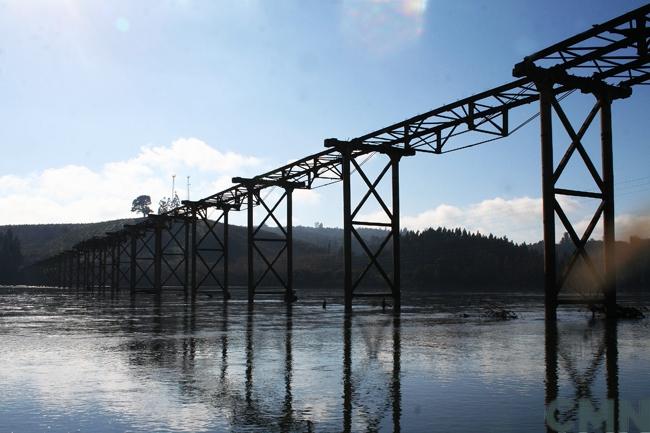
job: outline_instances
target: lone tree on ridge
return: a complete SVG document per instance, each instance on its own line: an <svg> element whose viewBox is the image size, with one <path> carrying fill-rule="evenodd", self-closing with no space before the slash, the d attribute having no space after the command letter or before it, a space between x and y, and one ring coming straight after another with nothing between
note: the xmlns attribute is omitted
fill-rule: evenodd
<svg viewBox="0 0 650 433"><path fill-rule="evenodd" d="M138 212L142 213L143 217L145 217L149 214L152 213L152 209L150 207L151 203L151 199L149 195L141 195L132 201L132 205L131 212Z"/></svg>

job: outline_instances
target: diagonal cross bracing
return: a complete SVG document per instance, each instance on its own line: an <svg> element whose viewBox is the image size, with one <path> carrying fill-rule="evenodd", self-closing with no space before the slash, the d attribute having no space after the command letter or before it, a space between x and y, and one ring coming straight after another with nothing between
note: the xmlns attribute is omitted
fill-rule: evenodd
<svg viewBox="0 0 650 433"><path fill-rule="evenodd" d="M205 203L192 202L185 205L190 207L191 221L191 246L190 250L191 254L190 286L193 296L201 289L215 288L222 291L225 299L230 298L228 283L228 215L230 208L226 206L206 206ZM215 220L209 218L209 209L214 209L219 213ZM199 234L197 227L201 229Z"/></svg>

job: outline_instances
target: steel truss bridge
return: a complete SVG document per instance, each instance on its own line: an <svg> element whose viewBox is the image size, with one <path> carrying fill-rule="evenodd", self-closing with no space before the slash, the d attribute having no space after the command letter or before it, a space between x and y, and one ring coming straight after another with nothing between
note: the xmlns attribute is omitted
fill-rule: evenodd
<svg viewBox="0 0 650 433"><path fill-rule="evenodd" d="M611 107L613 101L630 97L635 86L647 84L650 77L650 3L526 57L513 67L513 81L347 141L331 138L324 140L324 150L252 178L233 178L234 186L199 200L182 202L182 206L160 215L151 215L144 221L115 232L81 242L72 248L37 264L47 283L70 287L101 288L161 291L165 286L179 285L192 296L209 284L221 291L225 299L229 298L228 216L231 211L247 211L248 301L252 303L257 295L279 295L289 302L296 300L293 278L292 194L297 189L310 189L320 184L340 181L343 187L344 293L346 310L351 310L354 298L373 296L392 298L396 312L400 309L399 164L401 159L423 153L439 155L471 146L460 145L460 137L469 134L479 143L508 136L519 128L509 126L510 111L528 104L538 103L541 134L541 147L546 313L548 319L555 318L558 304L579 302L603 304L610 315L614 314L616 306L614 243L615 238ZM571 299L561 296L567 280L578 262L583 263L599 283L600 293L590 299ZM561 204L561 196L589 198L598 204L586 231L579 233L569 220ZM560 188L558 182L572 157L580 161L594 180L595 190ZM578 128L574 128L563 105L564 97L575 90L593 96L593 105ZM566 268L559 270L556 251L556 215L576 248ZM600 128L601 167L596 167L582 140L588 130ZM604 261L596 263L585 245L599 223L603 224ZM372 196L378 201L387 223L360 220L361 211ZM364 293L358 288L370 270L378 271L384 285L383 292ZM554 128L565 132L571 139L558 164L554 165ZM370 154L381 155L386 162L377 177L365 171L361 161ZM384 229L386 236L378 246L368 245L359 230L369 226ZM353 267L353 242L358 243L368 265L361 272ZM353 200L350 187L354 178L360 179L365 192L359 201ZM272 186L284 191L278 200L270 200L261 193ZM266 237L262 228L266 222L279 226L279 236ZM379 181L391 177L391 196L382 195L378 187ZM273 277L279 283L271 290L265 289L262 280ZM254 226L255 212L263 212L262 224ZM392 261L378 260L381 253L392 255ZM264 245L280 245L272 255ZM217 218L208 219L208 211L217 212ZM278 218L279 209L286 217Z"/></svg>

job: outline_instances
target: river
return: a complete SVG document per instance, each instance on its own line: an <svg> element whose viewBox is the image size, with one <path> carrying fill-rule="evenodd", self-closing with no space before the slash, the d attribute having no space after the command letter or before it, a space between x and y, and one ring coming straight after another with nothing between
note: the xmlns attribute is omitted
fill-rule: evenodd
<svg viewBox="0 0 650 433"><path fill-rule="evenodd" d="M341 303L332 298L324 309L320 294L305 297L289 309L278 301L258 301L251 311L244 300L232 300L225 307L218 297L200 296L195 303L187 303L179 293L106 296L47 288L0 288L0 432L463 432L545 432L548 425L563 431L580 431L581 423L592 422L587 431L605 431L607 422L639 431L633 420L650 431L650 354L648 319L608 323L576 308L561 309L557 326L544 324L543 297L523 294L471 294L405 295L399 318L377 305L356 305L352 316L345 316ZM497 303L517 313L517 320L494 320L481 315L486 303Z"/></svg>

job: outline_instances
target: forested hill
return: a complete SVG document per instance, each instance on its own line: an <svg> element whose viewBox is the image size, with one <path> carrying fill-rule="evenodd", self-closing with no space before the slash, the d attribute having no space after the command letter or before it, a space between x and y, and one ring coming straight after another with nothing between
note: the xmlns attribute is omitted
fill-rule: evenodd
<svg viewBox="0 0 650 433"><path fill-rule="evenodd" d="M78 224L44 224L22 225L0 226L0 233L4 233L10 230L19 241L24 261L26 265L48 257L70 248L77 243L95 236L102 236L107 232L121 230L125 224L134 224L142 219L121 219L96 223Z"/></svg>
<svg viewBox="0 0 650 433"><path fill-rule="evenodd" d="M401 234L402 268L402 282L405 287L443 289L456 287L517 289L540 288L542 284L543 261L541 244L517 244L507 239L456 229L437 228L416 232L403 230ZM0 226L0 255L23 257L22 264L26 265L70 248L79 241L121 229L124 224L138 222L137 218L89 224L65 224ZM343 281L342 229L336 228L296 226L294 230L294 280L297 286L340 286ZM625 287L647 288L650 283L650 240L635 239L630 242L617 242L617 255L619 259L618 281ZM230 226L230 275L232 284L245 284L247 268L246 227ZM374 252L386 237L387 232L373 228L359 231ZM368 261L359 244L353 240L353 268L357 275L363 271ZM567 261L572 251L571 242L566 237L558 246L559 261ZM365 279L369 286L383 284L382 276L372 267ZM391 241L377 260L391 270ZM587 246L597 260L602 246L600 242L591 241ZM277 230L265 228L268 233L262 237L277 236ZM4 249L11 248L15 250L19 246L21 254ZM0 274L0 283L9 281ZM282 259L277 262L280 270L283 265Z"/></svg>

